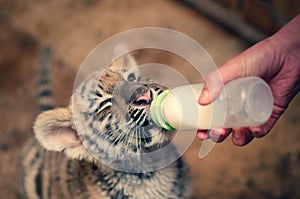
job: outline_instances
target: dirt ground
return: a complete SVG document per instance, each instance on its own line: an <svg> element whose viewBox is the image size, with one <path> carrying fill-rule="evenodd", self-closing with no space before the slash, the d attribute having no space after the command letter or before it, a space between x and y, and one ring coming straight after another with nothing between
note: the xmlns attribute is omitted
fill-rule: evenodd
<svg viewBox="0 0 300 199"><path fill-rule="evenodd" d="M53 83L56 105L63 106L67 104L72 91L73 83L76 72L83 60L97 44L115 34L135 27L155 26L173 29L186 34L202 44L216 63L220 65L246 48L246 43L197 13L174 1L150 1L128 0L124 1L90 0L41 1L37 0L20 1L0 0L0 196L9 199L19 198L17 191L17 159L23 145L32 134L31 127L37 112L35 106L35 82L41 47L51 45L53 52ZM212 152L203 159L198 159L198 151L202 143L196 139L185 155L193 173L194 191L194 198L201 198L212 199L219 198L242 199L253 198L260 199L267 198L281 199L300 198L300 146L298 142L300 138L300 124L299 120L300 112L300 96L298 95L270 133L266 138L254 140L251 144L244 147L235 147L228 138L223 144L216 145ZM179 66L177 58L161 53L151 53L148 57L142 53L141 57L156 62ZM195 78L187 71L191 79Z"/></svg>

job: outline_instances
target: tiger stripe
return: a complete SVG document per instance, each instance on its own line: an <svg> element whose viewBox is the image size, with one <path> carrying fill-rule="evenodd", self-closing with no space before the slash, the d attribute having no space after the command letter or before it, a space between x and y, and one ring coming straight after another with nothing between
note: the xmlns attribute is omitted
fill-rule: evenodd
<svg viewBox="0 0 300 199"><path fill-rule="evenodd" d="M54 104L52 94L51 82L50 78L51 68L51 48L49 47L45 47L42 51L40 61L39 74L39 78L37 88L37 93L38 91L37 98L37 102L39 110L39 112L52 109L54 108Z"/></svg>

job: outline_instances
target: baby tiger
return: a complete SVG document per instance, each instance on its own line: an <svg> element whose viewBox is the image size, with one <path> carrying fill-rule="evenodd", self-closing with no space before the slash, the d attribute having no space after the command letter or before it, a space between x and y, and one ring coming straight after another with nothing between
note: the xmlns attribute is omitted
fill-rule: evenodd
<svg viewBox="0 0 300 199"><path fill-rule="evenodd" d="M167 131L154 125L150 117L149 108L151 102L154 97L162 92L166 88L147 80L143 80L139 73L135 59L131 55L127 54L116 60L104 71L96 71L82 82L74 92L69 107L52 109L49 86L49 63L41 61L42 67L40 83L45 90L40 91L40 109L45 111L38 116L33 127L35 137L28 142L21 157L23 197L31 199L53 199L57 198L66 199L108 198L113 199L129 199L189 198L191 194L191 187L189 171L183 159L177 157L175 161L170 161L178 155L174 146L170 144L175 132ZM166 152L159 151L169 144L170 149ZM44 53L44 59L50 56L47 49Z"/></svg>

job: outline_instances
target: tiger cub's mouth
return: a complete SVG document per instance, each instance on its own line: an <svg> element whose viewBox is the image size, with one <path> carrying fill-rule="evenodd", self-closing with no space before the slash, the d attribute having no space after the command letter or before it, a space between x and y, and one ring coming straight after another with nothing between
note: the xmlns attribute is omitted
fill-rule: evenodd
<svg viewBox="0 0 300 199"><path fill-rule="evenodd" d="M130 99L129 104L129 110L128 112L130 117L135 121L137 125L144 126L153 125L152 118L151 120L150 113L150 106L152 101L155 96L161 93L164 89L154 85L144 85L135 90Z"/></svg>

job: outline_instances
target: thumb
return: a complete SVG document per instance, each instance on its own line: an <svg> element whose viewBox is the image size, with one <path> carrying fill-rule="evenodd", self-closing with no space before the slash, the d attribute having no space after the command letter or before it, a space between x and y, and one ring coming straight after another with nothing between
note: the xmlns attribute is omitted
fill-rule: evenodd
<svg viewBox="0 0 300 199"><path fill-rule="evenodd" d="M268 39L258 43L244 51L242 53L231 59L218 69L212 72L205 77L205 85L203 89L202 93L199 98L199 104L203 105L207 105L217 98L221 90L226 83L234 79L242 77L251 76L258 76L263 77L267 76L271 76L274 74L267 74L271 71L265 69L265 65L266 66L274 62L274 45Z"/></svg>
<svg viewBox="0 0 300 199"><path fill-rule="evenodd" d="M209 74L204 78L205 80L205 84L204 86L201 94L198 101L200 105L206 105L210 103L215 100L226 83L234 79L245 76L243 72L244 65L239 63L241 62L238 59L239 56L229 61L219 68Z"/></svg>

